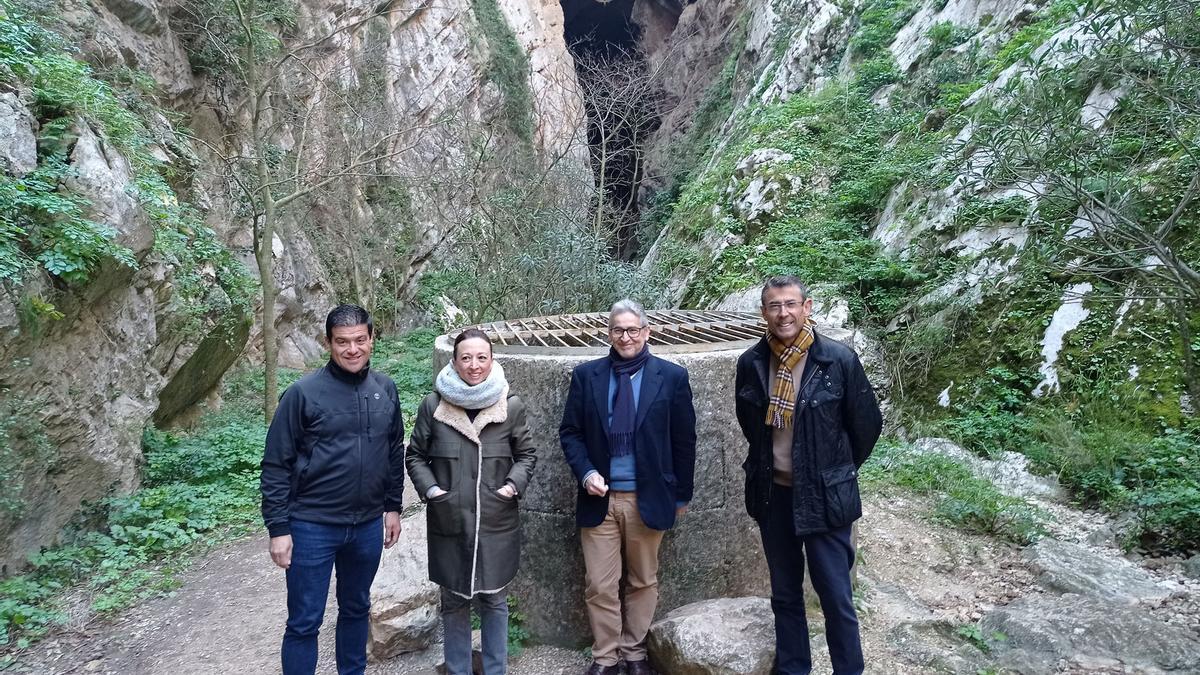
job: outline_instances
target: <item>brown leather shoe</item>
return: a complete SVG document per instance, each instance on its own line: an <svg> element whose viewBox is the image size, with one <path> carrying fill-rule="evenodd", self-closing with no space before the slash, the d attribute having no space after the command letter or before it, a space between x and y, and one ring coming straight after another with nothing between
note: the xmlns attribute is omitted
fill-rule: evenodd
<svg viewBox="0 0 1200 675"><path fill-rule="evenodd" d="M618 675L619 671L619 666L615 665L611 666L604 666L594 661L589 668L584 673L584 675Z"/></svg>
<svg viewBox="0 0 1200 675"><path fill-rule="evenodd" d="M646 660L639 661L626 661L626 671L627 675L657 675L656 671L651 668Z"/></svg>

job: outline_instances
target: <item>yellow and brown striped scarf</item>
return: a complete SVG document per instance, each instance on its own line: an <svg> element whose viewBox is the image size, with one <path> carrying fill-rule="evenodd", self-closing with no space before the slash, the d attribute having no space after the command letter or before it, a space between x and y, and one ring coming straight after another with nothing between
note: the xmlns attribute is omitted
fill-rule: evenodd
<svg viewBox="0 0 1200 675"><path fill-rule="evenodd" d="M792 371L807 352L814 340L814 324L810 318L790 344L786 344L768 332L768 343L779 364L767 409L766 424L779 429L791 428L796 397L796 384L792 375Z"/></svg>

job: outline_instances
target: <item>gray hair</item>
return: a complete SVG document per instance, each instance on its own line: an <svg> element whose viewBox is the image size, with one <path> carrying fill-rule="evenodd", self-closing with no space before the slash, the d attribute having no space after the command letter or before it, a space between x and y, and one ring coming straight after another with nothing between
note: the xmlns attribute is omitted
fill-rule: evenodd
<svg viewBox="0 0 1200 675"><path fill-rule="evenodd" d="M792 275L778 275L768 278L765 282L761 294L761 301L765 306L767 291L773 288L796 287L799 291L803 300L809 298L809 290L799 277Z"/></svg>
<svg viewBox="0 0 1200 675"><path fill-rule="evenodd" d="M641 326L645 327L649 325L648 317L642 305L633 299L626 298L618 301L612 305L609 316L609 324L611 325L616 316L620 314L630 313L635 315L639 318Z"/></svg>

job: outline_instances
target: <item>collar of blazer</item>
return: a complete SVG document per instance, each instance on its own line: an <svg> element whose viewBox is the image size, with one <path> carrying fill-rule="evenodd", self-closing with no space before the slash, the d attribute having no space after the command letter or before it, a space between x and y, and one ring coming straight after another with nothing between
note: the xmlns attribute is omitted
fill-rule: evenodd
<svg viewBox="0 0 1200 675"><path fill-rule="evenodd" d="M506 384L498 401L489 407L480 410L473 421L469 417L464 409L450 403L441 398L437 407L434 412L434 419L441 421L457 431L477 445L481 447L480 432L487 424L503 422L507 419L507 404L509 389Z"/></svg>
<svg viewBox="0 0 1200 675"><path fill-rule="evenodd" d="M639 403L635 423L635 429L641 426L647 414L647 410L656 398L663 384L663 376L661 370L662 359L651 354L641 372L641 384L638 399ZM609 360L605 358L597 361L597 366L592 374L592 398L597 413L606 432L609 428L608 392L609 380L612 370Z"/></svg>

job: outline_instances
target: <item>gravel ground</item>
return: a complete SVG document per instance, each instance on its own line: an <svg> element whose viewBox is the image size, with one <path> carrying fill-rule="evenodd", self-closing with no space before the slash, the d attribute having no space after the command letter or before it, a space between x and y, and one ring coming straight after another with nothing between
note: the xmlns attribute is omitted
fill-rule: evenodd
<svg viewBox="0 0 1200 675"><path fill-rule="evenodd" d="M860 565L858 593L864 650L869 673L975 672L988 666L986 657L955 633L957 628L977 620L988 610L1039 590L1018 546L984 536L968 534L929 519L930 501L896 490L865 495L865 517L859 522ZM230 544L199 559L181 576L182 587L170 596L150 600L114 618L100 620L81 612L79 619L15 656L19 659L10 672L63 675L68 673L206 675L217 673L278 673L278 647L285 615L283 575L268 562L263 537L250 537ZM1200 580L1185 578L1180 559L1158 558L1139 561L1154 575L1177 590L1153 610L1163 620L1200 632ZM1107 555L1121 555L1104 534L1113 527L1106 517L1049 503L1055 536L1083 543ZM512 659L509 671L515 675L577 675L589 664L584 652L536 645ZM441 658L440 644L430 649L373 665L367 671L374 675L433 675ZM321 636L321 673L333 672L333 622L337 613L330 609ZM819 618L813 617L814 674L830 672ZM1071 672L1078 667L1065 663L1059 672Z"/></svg>

